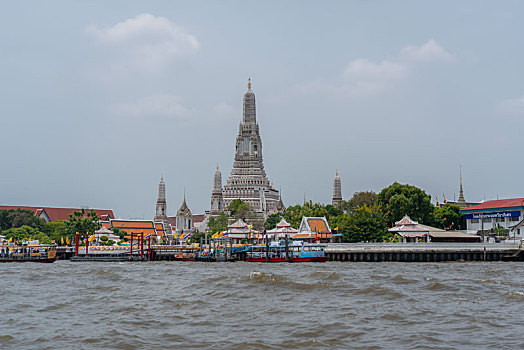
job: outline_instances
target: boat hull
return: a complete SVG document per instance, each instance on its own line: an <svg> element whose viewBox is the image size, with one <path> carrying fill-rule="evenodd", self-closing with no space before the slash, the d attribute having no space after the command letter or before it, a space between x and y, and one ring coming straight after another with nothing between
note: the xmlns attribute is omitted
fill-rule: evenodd
<svg viewBox="0 0 524 350"><path fill-rule="evenodd" d="M0 263L11 263L9 262L20 263L28 262L37 263L52 263L56 261L57 260L56 256L55 258L35 259L14 259L0 258Z"/></svg>

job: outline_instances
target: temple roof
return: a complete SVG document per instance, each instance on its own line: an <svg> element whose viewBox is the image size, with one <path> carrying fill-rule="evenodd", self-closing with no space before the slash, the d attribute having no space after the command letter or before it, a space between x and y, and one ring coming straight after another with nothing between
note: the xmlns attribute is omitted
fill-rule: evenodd
<svg viewBox="0 0 524 350"><path fill-rule="evenodd" d="M276 225L276 228L287 227L291 227L291 226L283 217L280 222Z"/></svg>
<svg viewBox="0 0 524 350"><path fill-rule="evenodd" d="M186 217L191 216L191 212L187 205L186 200L184 195L184 199L182 204L180 208L177 213L177 216L179 216L181 215Z"/></svg>

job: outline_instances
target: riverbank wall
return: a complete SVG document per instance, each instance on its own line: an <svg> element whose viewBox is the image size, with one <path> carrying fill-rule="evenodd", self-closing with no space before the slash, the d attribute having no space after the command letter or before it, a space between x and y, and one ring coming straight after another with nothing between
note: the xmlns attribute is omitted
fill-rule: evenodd
<svg viewBox="0 0 524 350"><path fill-rule="evenodd" d="M495 244L471 243L431 243L391 243L387 244L375 243L349 243L329 244L325 251L330 261L353 262L433 262L456 261L524 261L524 252L519 245L515 244L493 243Z"/></svg>

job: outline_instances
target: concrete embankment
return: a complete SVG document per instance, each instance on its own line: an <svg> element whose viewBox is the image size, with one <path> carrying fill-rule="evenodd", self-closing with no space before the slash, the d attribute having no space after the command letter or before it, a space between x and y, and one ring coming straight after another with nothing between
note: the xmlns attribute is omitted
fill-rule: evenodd
<svg viewBox="0 0 524 350"><path fill-rule="evenodd" d="M325 251L330 261L379 262L385 261L410 262L466 261L524 261L524 251L516 244L508 244L500 243L496 244L472 243L410 243L406 244L400 243L357 243L353 244L347 243L341 243L339 244L329 244Z"/></svg>

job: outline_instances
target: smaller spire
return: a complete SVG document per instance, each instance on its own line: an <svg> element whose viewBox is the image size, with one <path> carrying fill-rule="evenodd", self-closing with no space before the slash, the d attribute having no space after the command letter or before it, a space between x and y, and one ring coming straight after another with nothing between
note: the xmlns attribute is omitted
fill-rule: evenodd
<svg viewBox="0 0 524 350"><path fill-rule="evenodd" d="M216 170L219 171L219 163L217 162Z"/></svg>
<svg viewBox="0 0 524 350"><path fill-rule="evenodd" d="M248 89L251 89L251 80L252 79L248 78Z"/></svg>

